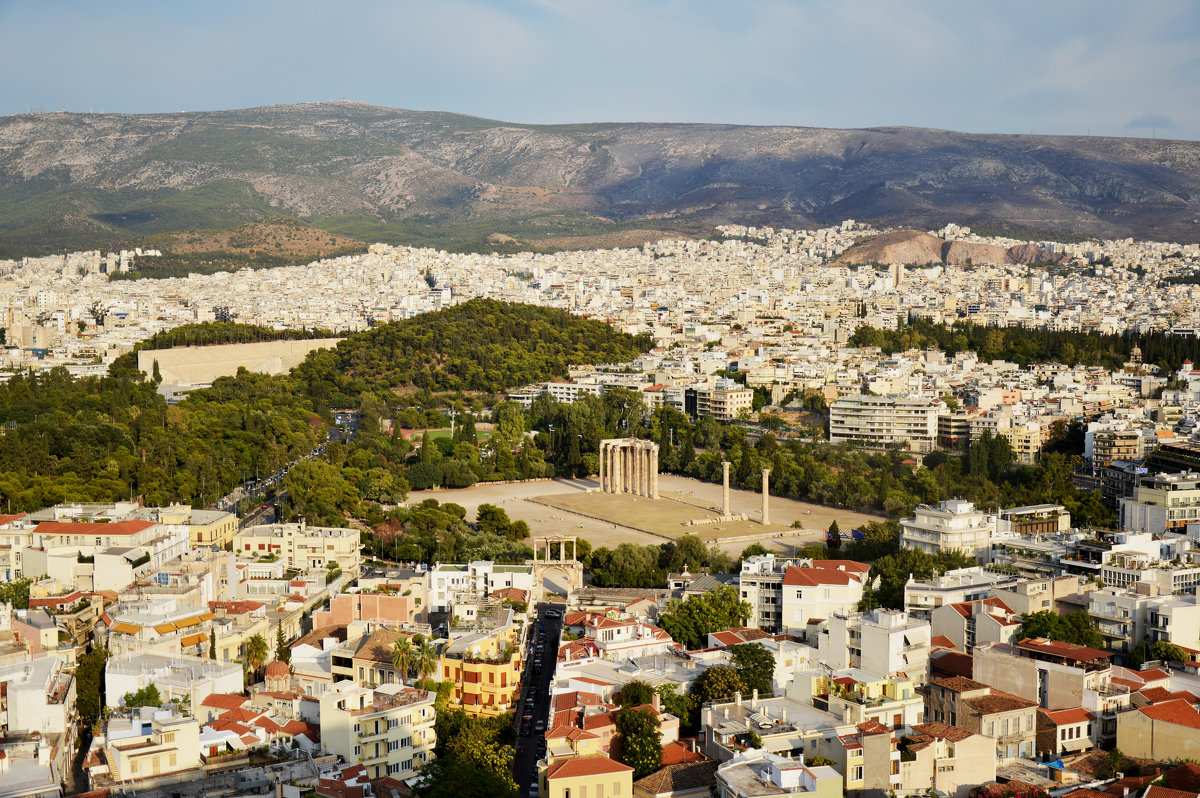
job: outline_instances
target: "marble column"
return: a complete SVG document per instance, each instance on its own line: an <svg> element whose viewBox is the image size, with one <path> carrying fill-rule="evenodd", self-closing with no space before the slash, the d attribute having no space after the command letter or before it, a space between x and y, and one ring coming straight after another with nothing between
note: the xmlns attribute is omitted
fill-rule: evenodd
<svg viewBox="0 0 1200 798"><path fill-rule="evenodd" d="M769 504L769 477L771 469L765 467L762 471L762 525L770 525Z"/></svg>
<svg viewBox="0 0 1200 798"><path fill-rule="evenodd" d="M600 444L599 455L599 474L600 492L606 492L605 481L605 455L607 444L603 442Z"/></svg>
<svg viewBox="0 0 1200 798"><path fill-rule="evenodd" d="M730 463L727 461L722 463L723 469L723 476L722 513L723 517L727 517L731 515L730 508L730 489L729 485Z"/></svg>
<svg viewBox="0 0 1200 798"><path fill-rule="evenodd" d="M655 499L659 498L658 478L659 474L659 450L655 448L651 450L651 498Z"/></svg>

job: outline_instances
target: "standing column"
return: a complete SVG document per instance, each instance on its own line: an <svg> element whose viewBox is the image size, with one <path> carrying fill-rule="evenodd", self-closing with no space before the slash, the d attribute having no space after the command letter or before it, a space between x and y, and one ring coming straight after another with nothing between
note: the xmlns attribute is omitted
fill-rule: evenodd
<svg viewBox="0 0 1200 798"><path fill-rule="evenodd" d="M617 444L617 493L625 493L625 446L622 444Z"/></svg>
<svg viewBox="0 0 1200 798"><path fill-rule="evenodd" d="M639 477L639 495L645 497L649 497L649 473L648 450L643 444L638 451Z"/></svg>
<svg viewBox="0 0 1200 798"><path fill-rule="evenodd" d="M730 492L729 483L730 463L726 461L722 463L723 469L723 496L722 513L723 517L727 517L731 515L730 508Z"/></svg>
<svg viewBox="0 0 1200 798"><path fill-rule="evenodd" d="M771 469L765 467L762 471L762 525L770 525L769 506L769 477Z"/></svg>
<svg viewBox="0 0 1200 798"><path fill-rule="evenodd" d="M608 460L607 464L608 472L609 493L620 493L617 482L617 466L619 462L619 450L614 444L610 444L608 451Z"/></svg>
<svg viewBox="0 0 1200 798"><path fill-rule="evenodd" d="M605 453L606 443L601 442L598 453L599 457L599 461L598 474L601 492L605 492L605 469L604 465L605 459Z"/></svg>
<svg viewBox="0 0 1200 798"><path fill-rule="evenodd" d="M651 450L651 499L659 499L658 483L659 467L659 451L657 447Z"/></svg>

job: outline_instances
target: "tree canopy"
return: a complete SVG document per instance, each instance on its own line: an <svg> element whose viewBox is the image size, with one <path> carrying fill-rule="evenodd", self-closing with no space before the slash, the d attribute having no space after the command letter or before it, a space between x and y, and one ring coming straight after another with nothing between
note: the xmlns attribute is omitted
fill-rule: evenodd
<svg viewBox="0 0 1200 798"><path fill-rule="evenodd" d="M1105 647L1104 639L1099 631L1095 620L1085 610L1078 610L1061 616L1051 610L1042 610L1023 616L1021 628L1016 639L1043 638L1101 649Z"/></svg>
<svg viewBox="0 0 1200 798"><path fill-rule="evenodd" d="M639 709L632 706L626 706L619 710L614 717L615 724L620 741L621 762L634 768L633 778L638 779L656 771L662 766L662 747L659 717L653 712L644 708Z"/></svg>
<svg viewBox="0 0 1200 798"><path fill-rule="evenodd" d="M683 601L674 601L661 614L658 620L659 626L670 634L673 639L686 649L697 649L706 643L708 634L732 627L743 626L749 618L751 611L750 605L739 597L737 588L730 585L723 585L708 593L690 597Z"/></svg>

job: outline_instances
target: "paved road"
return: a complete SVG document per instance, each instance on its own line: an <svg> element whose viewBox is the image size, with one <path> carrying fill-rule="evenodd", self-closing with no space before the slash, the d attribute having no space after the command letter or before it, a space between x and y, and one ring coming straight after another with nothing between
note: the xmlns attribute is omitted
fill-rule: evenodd
<svg viewBox="0 0 1200 798"><path fill-rule="evenodd" d="M545 639L542 656L543 667L540 674L534 674L534 652L528 652L523 679L524 685L522 701L515 716L519 731L526 704L532 702L534 727L539 720L548 721L550 712L549 688L553 678L563 618L547 618L544 613L553 609L561 613L565 608L563 604L538 604L538 620L534 622L531 640L537 641L537 624L541 623L545 628ZM544 733L532 731L526 736L518 736L514 760L514 776L521 798L528 796L531 783L536 785L536 764L538 760L538 742L544 739Z"/></svg>

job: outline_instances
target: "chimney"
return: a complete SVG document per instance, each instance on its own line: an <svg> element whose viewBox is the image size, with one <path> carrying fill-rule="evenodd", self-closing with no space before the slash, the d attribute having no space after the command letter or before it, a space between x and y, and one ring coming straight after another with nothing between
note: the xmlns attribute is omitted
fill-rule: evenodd
<svg viewBox="0 0 1200 798"><path fill-rule="evenodd" d="M757 709L758 697L758 689L754 688L752 692L751 709Z"/></svg>
<svg viewBox="0 0 1200 798"><path fill-rule="evenodd" d="M736 691L735 694L735 702L736 706L741 707L742 703L742 695L740 691Z"/></svg>
<svg viewBox="0 0 1200 798"><path fill-rule="evenodd" d="M653 691L652 694L651 705L656 713L661 713L661 697L657 691Z"/></svg>
<svg viewBox="0 0 1200 798"><path fill-rule="evenodd" d="M781 708L780 719L780 724L787 724L787 711L786 706Z"/></svg>

